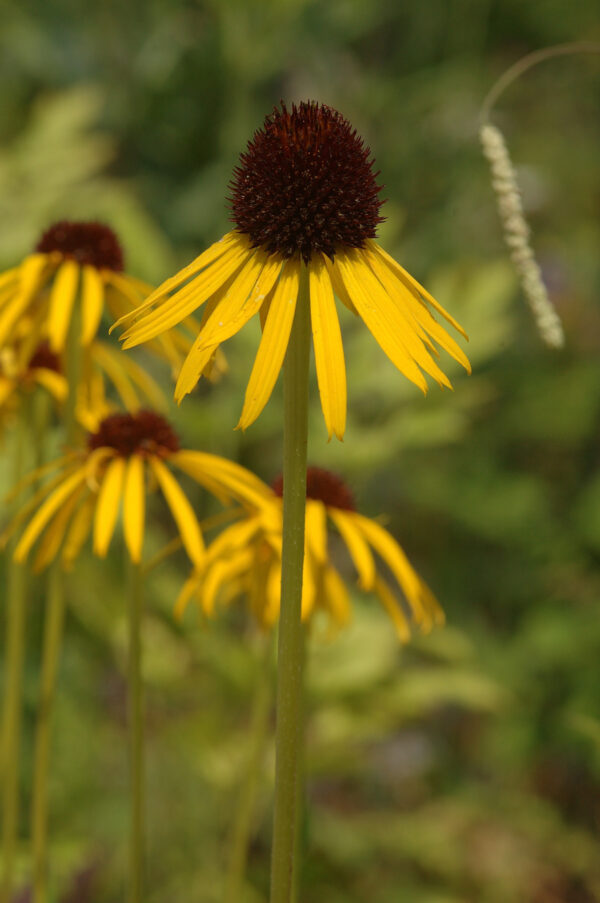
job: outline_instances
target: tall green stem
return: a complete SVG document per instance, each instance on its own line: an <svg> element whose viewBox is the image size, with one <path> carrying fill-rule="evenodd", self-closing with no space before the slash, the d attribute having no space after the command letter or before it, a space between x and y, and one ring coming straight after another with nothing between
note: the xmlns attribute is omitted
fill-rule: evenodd
<svg viewBox="0 0 600 903"><path fill-rule="evenodd" d="M31 819L33 866L33 903L48 903L48 784L51 728L57 676L63 636L65 609L64 576L60 568L60 564L57 559L51 567L48 578L44 622L40 691L35 735L34 764ZM82 361L82 350L80 342L81 314L76 304L69 326L66 350L66 372L69 392L63 413L63 423L67 444L71 447L75 445L77 435L76 404ZM42 462L48 410L47 405L36 408L40 414L34 418L35 444L38 457L38 467Z"/></svg>
<svg viewBox="0 0 600 903"><path fill-rule="evenodd" d="M41 683L36 726L33 774L32 805L33 885L33 903L46 903L48 896L48 857L47 842L48 804L47 791L52 717L56 687L56 680L62 639L65 605L62 574L58 562L54 562L49 575L47 605L43 643L42 658Z"/></svg>
<svg viewBox="0 0 600 903"><path fill-rule="evenodd" d="M246 869L249 843L261 768L267 737L272 697L273 680L272 665L272 645L269 638L265 638L264 655L259 658L255 682L249 730L249 754L243 784L240 790L231 836L229 862L224 899L226 903L240 903Z"/></svg>
<svg viewBox="0 0 600 903"><path fill-rule="evenodd" d="M129 672L128 676L129 706L130 772L130 807L129 890L129 903L142 903L143 893L144 825L144 812L145 808L144 791L143 703L141 630L142 622L142 573L140 565L131 563L130 570L129 601Z"/></svg>
<svg viewBox="0 0 600 903"><path fill-rule="evenodd" d="M6 653L4 703L2 733L3 808L2 813L2 873L0 887L0 903L10 903L12 897L19 822L20 751L22 715L22 691L25 649L26 603L26 569L12 559L13 543L7 551L6 626ZM19 482L24 470L24 445L26 424L22 415L17 423L14 449L13 486Z"/></svg>
<svg viewBox="0 0 600 903"><path fill-rule="evenodd" d="M298 761L296 777L296 820L294 846L291 897L291 903L299 903L301 895L302 860L304 855L306 818L305 789L306 744L305 739L306 715L306 699L305 684L303 683L299 715L299 730L300 740L298 746ZM306 664L307 629L303 624L302 661L303 672Z"/></svg>
<svg viewBox="0 0 600 903"><path fill-rule="evenodd" d="M271 903L289 903L291 897L296 817L298 755L300 739L303 675L303 631L301 621L302 578L304 550L308 421L308 370L310 343L310 311L306 268L303 264L300 290L284 367L284 432L282 580L278 651L277 687L276 763L272 858L271 867Z"/></svg>

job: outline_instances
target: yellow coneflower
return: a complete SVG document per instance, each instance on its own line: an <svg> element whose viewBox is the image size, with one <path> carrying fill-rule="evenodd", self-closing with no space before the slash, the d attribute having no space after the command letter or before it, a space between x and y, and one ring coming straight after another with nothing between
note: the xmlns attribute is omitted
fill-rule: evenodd
<svg viewBox="0 0 600 903"><path fill-rule="evenodd" d="M117 325L127 325L123 347L129 348L161 336L206 303L200 331L182 367L174 393L178 402L194 387L218 345L238 332L255 314L260 313L263 334L250 377L239 425L243 430L257 418L268 400L284 360L301 284L307 281L317 373L322 407L329 435L344 436L346 413L346 371L335 297L355 314L359 315L389 358L405 376L426 392L426 372L443 387L451 384L436 362L437 344L469 371L467 356L431 313L437 312L464 336L464 331L443 307L402 267L374 241L382 204L369 150L344 116L327 106L310 102L274 110L249 143L231 182L231 203L235 228L151 294L137 310L125 314Z"/></svg>
<svg viewBox="0 0 600 903"><path fill-rule="evenodd" d="M334 526L344 543L357 572L360 589L375 594L392 619L400 638L405 641L409 638L411 621L423 632L444 621L443 612L431 591L410 564L403 550L391 534L375 521L357 512L351 491L337 475L318 467L309 467L307 473L306 530L302 600L302 618L306 621L318 610L324 611L341 627L350 617L349 595L343 579L333 563L328 544L328 523ZM254 614L263 626L270 626L278 619L280 603L282 534L282 479L275 482L270 504L264 505L252 515L226 528L208 547L202 567L194 571L183 587L176 605L176 611L180 616L190 600L195 598L205 615L213 616L217 600L225 604L240 596L246 597ZM377 557L381 560L400 588L406 607L400 602L391 586L378 570Z"/></svg>
<svg viewBox="0 0 600 903"><path fill-rule="evenodd" d="M52 352L45 341L32 349L29 344L23 342L13 346L3 348L0 352L0 409L17 407L20 399L38 387L44 388L57 403L64 402L68 394L68 387L59 356Z"/></svg>
<svg viewBox="0 0 600 903"><path fill-rule="evenodd" d="M260 506L269 490L259 479L239 465L214 455L180 448L178 437L164 417L150 410L127 414L111 414L101 422L96 432L89 434L86 448L71 453L39 470L39 478L55 473L22 510L11 527L16 530L35 511L15 549L15 559L23 563L37 540L42 538L34 562L35 570L41 570L60 554L63 566L70 567L92 531L94 553L103 558L108 551L122 503L125 544L132 562L140 563L144 544L146 496L154 484L160 489L172 514L184 547L193 563L199 565L204 558L205 546L200 525L191 505L171 469L175 468L190 477L224 502L237 501L249 507Z"/></svg>
<svg viewBox="0 0 600 903"><path fill-rule="evenodd" d="M80 325L79 341L86 348L96 337L105 312L113 320L136 308L152 290L151 286L125 272L123 252L117 236L109 226L96 222L74 222L65 220L54 223L43 233L33 253L27 256L19 265L0 274L0 348L13 340L20 332L24 318L28 318L39 341L47 340L53 352L60 353L64 350L72 318L76 312ZM181 328L151 344L151 349L169 361L174 370L178 370L184 355L188 352L198 327L194 318L188 318ZM216 361L217 374L223 365L222 361ZM215 369L211 360L208 372Z"/></svg>

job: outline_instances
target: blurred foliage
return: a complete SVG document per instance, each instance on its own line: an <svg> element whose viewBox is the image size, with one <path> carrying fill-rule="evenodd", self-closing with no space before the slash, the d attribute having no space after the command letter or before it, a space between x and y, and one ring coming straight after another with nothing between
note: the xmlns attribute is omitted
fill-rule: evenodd
<svg viewBox="0 0 600 903"><path fill-rule="evenodd" d="M130 272L157 282L227 229L226 186L238 153L275 102L315 97L342 110L372 145L388 199L380 239L469 330L473 377L451 369L455 393L431 389L426 400L394 371L360 323L343 317L350 400L347 440L328 444L313 386L310 459L346 475L365 514L382 514L446 608L449 627L400 650L384 613L357 595L353 627L329 640L314 637L309 656L303 900L439 903L590 903L600 898L600 865L594 838L600 826L600 772L598 566L600 550L600 319L598 58L572 57L545 63L510 88L495 111L518 168L536 248L568 337L564 352L548 352L536 335L504 251L488 174L476 141L478 108L487 89L508 65L538 46L600 35L595 1L454 0L404 4L350 0L206 0L81 6L70 0L7 0L1 35L0 263L7 266L28 252L47 223L62 217L101 218L122 236ZM245 764L251 689L260 662L251 628L240 611L205 625L192 612L180 626L171 613L187 564L176 555L150 581L145 637L149 752L148 900L220 901L228 836ZM119 556L102 563L84 557L73 576L53 754L52 816L55 899L67 903L110 903L121 899L126 819L125 629ZM259 333L254 323L227 346L230 372L216 387L204 385L173 414L185 443L235 457L270 481L280 468L281 388L247 435L233 432ZM258 802L246 902L266 900L273 749L269 746ZM34 718L44 583L36 582L31 606L27 690L28 731ZM168 516L151 511L150 552L170 536ZM28 797L29 731L22 793Z"/></svg>

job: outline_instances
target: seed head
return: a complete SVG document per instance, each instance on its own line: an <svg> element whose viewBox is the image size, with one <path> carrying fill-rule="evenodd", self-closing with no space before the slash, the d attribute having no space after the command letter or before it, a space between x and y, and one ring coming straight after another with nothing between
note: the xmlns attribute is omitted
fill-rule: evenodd
<svg viewBox="0 0 600 903"><path fill-rule="evenodd" d="M36 251L43 253L59 252L66 258L74 259L81 264L90 264L98 269L108 269L119 272L123 270L124 266L122 250L114 231L105 225L97 222L71 222L66 220L55 223L43 234L36 247Z"/></svg>
<svg viewBox="0 0 600 903"><path fill-rule="evenodd" d="M321 252L333 259L336 250L363 247L366 239L375 237L377 224L384 218L378 214L382 203L378 196L381 189L377 184L369 149L347 120L337 111L327 106L311 101L293 105L290 113L284 104L265 119L264 127L256 131L240 161L230 184L232 217L239 231L247 235L253 245L287 258L299 254L307 264L314 252Z"/></svg>

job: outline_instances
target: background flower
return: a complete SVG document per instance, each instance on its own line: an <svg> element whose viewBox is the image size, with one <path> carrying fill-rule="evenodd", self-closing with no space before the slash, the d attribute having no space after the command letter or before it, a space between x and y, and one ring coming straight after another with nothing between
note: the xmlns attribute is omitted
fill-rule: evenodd
<svg viewBox="0 0 600 903"><path fill-rule="evenodd" d="M123 528L126 546L131 560L136 563L141 562L144 542L146 498L149 491L158 486L174 519L185 550L193 563L200 564L205 554L204 542L199 522L189 501L170 468L174 466L213 493L223 502L237 501L249 506L260 505L268 490L259 480L239 465L216 456L180 448L177 436L163 416L150 411L140 411L133 414L111 414L100 423L96 432L88 434L86 450L71 452L29 477L26 481L57 471L20 511L10 529L11 533L34 512L15 549L15 559L23 563L37 539L41 540L34 562L34 570L42 570L60 553L63 567L71 567L92 530L94 553L102 558L106 555L123 505Z"/></svg>
<svg viewBox="0 0 600 903"><path fill-rule="evenodd" d="M325 611L340 627L347 623L350 613L349 596L329 547L328 523L336 528L356 569L361 589L375 594L390 616L401 640L409 640L411 621L423 632L429 631L434 623L443 623L443 612L431 591L411 566L399 544L380 524L356 511L350 490L337 475L321 468L309 467L307 476L306 529L302 608L303 621L309 620L317 610ZM239 595L247 596L251 611L264 626L272 626L279 614L281 579L282 509L280 501L283 483L279 478L271 504L262 507L253 517L227 527L209 546L201 568L188 579L179 596L176 609L180 615L193 595L203 612L210 617L221 592L221 602L228 603ZM393 576L403 595L407 611L375 563L377 557Z"/></svg>

